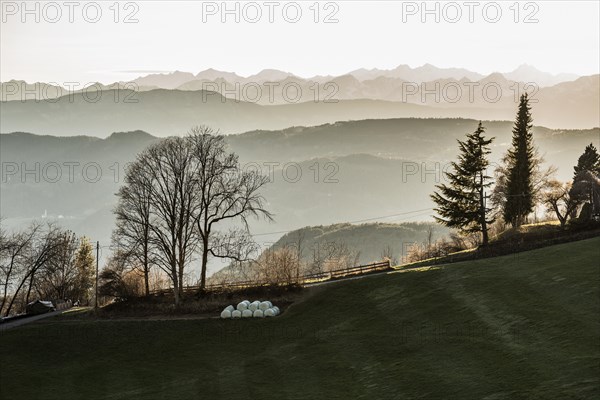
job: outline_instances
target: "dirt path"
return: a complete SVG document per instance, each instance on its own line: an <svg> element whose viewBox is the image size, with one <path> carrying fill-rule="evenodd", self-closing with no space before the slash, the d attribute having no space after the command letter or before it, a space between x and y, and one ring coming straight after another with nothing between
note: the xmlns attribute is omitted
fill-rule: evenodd
<svg viewBox="0 0 600 400"><path fill-rule="evenodd" d="M64 309L66 310L55 311L43 314L27 317L17 319L13 321L0 323L0 332L15 328L20 326L38 321L44 319L56 316L70 310L71 309Z"/></svg>

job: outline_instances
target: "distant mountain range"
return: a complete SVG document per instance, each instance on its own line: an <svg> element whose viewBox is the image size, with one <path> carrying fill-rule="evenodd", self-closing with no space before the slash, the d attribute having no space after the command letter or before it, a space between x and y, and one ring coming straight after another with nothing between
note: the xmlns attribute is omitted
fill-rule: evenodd
<svg viewBox="0 0 600 400"><path fill-rule="evenodd" d="M208 124L228 134L257 129L282 129L292 126L307 126L346 120L410 117L436 118L455 117L482 119L513 120L519 95L526 92L530 93L535 124L556 128L589 128L600 125L600 75L581 77L566 74L552 75L525 64L511 72L483 75L461 68L440 68L427 64L417 68L401 65L393 69L359 69L340 76L321 76L305 79L288 72L268 69L246 78L235 73L208 69L196 74L179 71L141 76L132 82L120 82L109 85L95 84L85 91L78 87L72 92L56 84L15 81L3 82L0 86L1 111L0 132L27 131L58 135L92 134L100 136L112 131L145 130L161 136L181 134L194 125Z"/></svg>
<svg viewBox="0 0 600 400"><path fill-rule="evenodd" d="M514 120L519 96L526 88L524 84L509 81L500 73L481 79L472 99L466 88L456 102L447 101L454 95L449 89L444 97L422 92L423 87L413 86L414 93L402 102L401 82L394 78L379 78L374 81L360 81L350 75L336 79L339 100L334 102L312 101L266 105L224 97L213 91L156 89L138 92L123 88L67 95L51 101L38 101L34 100L1 102L0 132L27 131L61 136L84 135L104 136L109 132L143 130L160 136L181 135L193 126L202 124L209 125L227 134L238 133L258 129L280 130L293 126L310 126L351 120L417 117L422 118L469 118L487 120ZM595 75L531 91L533 117L536 124L553 128L585 129L600 126L600 75ZM448 79L428 83L425 91L437 87L455 88L465 82ZM378 96L401 100L377 100ZM504 95L496 100L496 92Z"/></svg>
<svg viewBox="0 0 600 400"><path fill-rule="evenodd" d="M195 74L177 71L165 74L153 74L139 77L133 81L142 86L155 86L159 88L174 89L188 82L205 80L212 81L222 79L231 83L246 83L253 82L260 83L281 81L291 77L301 80L320 82L331 81L337 76L317 76L306 78L301 78L293 73L272 69L265 69L256 74L247 77L243 77L233 72L220 71L213 69L208 69ZM486 77L482 74L461 68L439 68L429 63L419 67L413 68L407 65L401 65L392 69L358 69L342 75L351 75L360 82L377 79L381 77L399 79L410 82L422 83L442 79L448 79L476 81ZM502 73L507 79L522 82L535 82L541 87L554 85L561 82L575 80L580 76L573 74L561 74L555 75L541 71L530 65L524 64L513 71Z"/></svg>
<svg viewBox="0 0 600 400"><path fill-rule="evenodd" d="M140 91L159 89L199 90L212 88L215 83L230 91L235 89L235 85L261 85L264 90L267 82L284 84L289 83L296 83L303 87L305 96L312 91L306 88L311 85L335 82L343 84L342 92L347 94L338 99L361 99L365 98L396 101L400 98L392 96L377 85L399 86L404 82L417 84L447 80L477 82L487 77L478 73L460 68L439 68L430 64L426 64L412 69L409 65L400 65L393 69L358 69L339 76L316 76L308 78L302 78L292 73L273 69L265 69L256 74L244 77L232 72L219 71L211 68L195 74L188 72L176 71L169 73L158 73L141 76L129 82L117 82L110 84L95 83L94 85L105 90L120 87L136 88ZM69 93L68 89L57 84L40 82L30 83L20 80L13 80L1 83L1 101L21 100L26 98L53 99ZM555 75L541 71L530 65L524 64L513 71L504 73L495 72L488 77L500 76L509 81L525 83L534 83L539 87L552 86L562 82L572 81L580 77L574 74L561 74ZM281 93L276 93L275 103L281 103ZM84 85L91 84L82 82L74 91L80 91ZM304 97L299 101L307 101L315 98L312 92L310 98Z"/></svg>

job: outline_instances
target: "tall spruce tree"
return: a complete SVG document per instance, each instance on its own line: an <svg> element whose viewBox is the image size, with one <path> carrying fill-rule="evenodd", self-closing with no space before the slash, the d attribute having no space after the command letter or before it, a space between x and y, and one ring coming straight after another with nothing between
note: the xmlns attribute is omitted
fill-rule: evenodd
<svg viewBox="0 0 600 400"><path fill-rule="evenodd" d="M574 168L573 184L569 194L573 198L581 202L587 202L594 205L594 197L593 193L597 177L600 176L600 155L594 145L590 143L585 149L583 154L579 157L577 165ZM574 217L576 212L571 216Z"/></svg>
<svg viewBox="0 0 600 400"><path fill-rule="evenodd" d="M581 172L589 171L598 174L600 173L600 155L594 145L591 142L585 149L583 154L579 157L578 162L576 166L574 166L574 181L577 180L578 176Z"/></svg>
<svg viewBox="0 0 600 400"><path fill-rule="evenodd" d="M520 97L520 102L513 130L512 147L507 154L507 163L508 168L506 180L506 202L504 206L503 215L505 222L509 223L514 227L519 227L525 222L525 218L532 212L535 204L534 195L533 175L536 163L535 160L535 149L533 143L532 123L531 110L529 103L528 95L525 94Z"/></svg>
<svg viewBox="0 0 600 400"><path fill-rule="evenodd" d="M482 232L482 245L488 245L488 224L492 223L494 219L487 219L490 209L486 207L486 196L485 189L491 186L490 177L485 173L489 163L487 156L491 152L489 146L495 138L486 139L484 135L485 129L480 121L477 130L473 133L467 134L465 142L458 140L460 152L457 162L452 162L452 171L444 172L448 183L435 186L438 190L431 195L432 200L439 206L435 209L439 216L434 218L443 225L453 228L457 228L464 233Z"/></svg>

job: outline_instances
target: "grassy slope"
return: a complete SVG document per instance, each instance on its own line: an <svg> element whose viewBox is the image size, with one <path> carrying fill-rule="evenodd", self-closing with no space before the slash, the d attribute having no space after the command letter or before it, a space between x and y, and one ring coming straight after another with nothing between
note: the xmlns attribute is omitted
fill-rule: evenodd
<svg viewBox="0 0 600 400"><path fill-rule="evenodd" d="M289 309L283 316L268 320L223 321L219 320L119 322L114 321L55 323L26 327L4 333L0 341L0 399L283 399L349 399L569 399L600 398L600 310L599 283L600 237L503 257L456 264L436 269L406 271L324 286L313 296Z"/></svg>

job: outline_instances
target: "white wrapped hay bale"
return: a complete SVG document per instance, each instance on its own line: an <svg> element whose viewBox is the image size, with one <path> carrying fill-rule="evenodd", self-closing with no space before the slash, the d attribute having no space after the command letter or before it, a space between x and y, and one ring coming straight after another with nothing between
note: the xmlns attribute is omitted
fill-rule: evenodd
<svg viewBox="0 0 600 400"><path fill-rule="evenodd" d="M253 312L259 309L261 302L257 300L249 304L248 309Z"/></svg>
<svg viewBox="0 0 600 400"><path fill-rule="evenodd" d="M235 306L231 305L227 306L221 313L221 318L225 319L232 318L249 318L253 317L256 318L273 317L280 314L280 309L269 301L264 301L256 300L252 302L245 300Z"/></svg>
<svg viewBox="0 0 600 400"><path fill-rule="evenodd" d="M274 317L276 315L274 309L272 308L270 308L264 311L264 316L267 317Z"/></svg>

